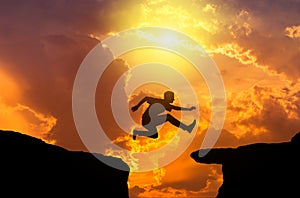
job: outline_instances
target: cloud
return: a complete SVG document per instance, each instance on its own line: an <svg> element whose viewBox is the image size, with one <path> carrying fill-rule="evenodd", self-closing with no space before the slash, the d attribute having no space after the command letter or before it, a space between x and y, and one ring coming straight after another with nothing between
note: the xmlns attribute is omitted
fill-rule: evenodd
<svg viewBox="0 0 300 198"><path fill-rule="evenodd" d="M233 24L229 26L230 33L233 37L234 38L249 36L252 32L252 28L250 24L249 24L251 17L248 11L245 10L241 10L236 18L236 20Z"/></svg>
<svg viewBox="0 0 300 198"><path fill-rule="evenodd" d="M274 1L270 0L266 0L258 2L243 0L242 1L238 0L232 0L225 3L224 6L227 6L235 10L246 10L253 16L255 16L255 22L259 27L261 30L265 31L265 33L269 32L275 33L279 31L288 24L295 24L297 20L297 16L299 16L298 10L299 6L299 0L291 0L287 2L282 0L276 0ZM220 3L223 1L217 1Z"/></svg>
<svg viewBox="0 0 300 198"><path fill-rule="evenodd" d="M26 2L20 1L6 1L2 2L0 10L0 41L1 45L0 52L0 60L5 66L5 70L11 77L17 85L22 94L18 99L19 104L24 104L37 112L43 112L56 118L57 122L51 133L51 138L55 139L57 144L70 149L85 149L76 132L72 115L71 100L73 83L77 70L86 54L100 41L89 36L91 33L104 34L112 29L111 25L103 16L104 12L101 11L109 12L114 6L106 1L58 1L47 2L30 0Z"/></svg>
<svg viewBox="0 0 300 198"><path fill-rule="evenodd" d="M221 186L223 180L220 168L220 166L211 166L196 164L201 171L195 171L193 172L189 171L184 173L185 169L178 171L174 170L167 168L170 173L165 178L172 178L176 181L170 181L163 179L162 180L163 183L160 185L151 185L149 182L148 186L144 186L143 191L138 187L136 186L130 190L130 195L134 197L213 197L217 195L215 189ZM186 175L187 178L194 173L194 177L187 179L182 180L181 175Z"/></svg>
<svg viewBox="0 0 300 198"><path fill-rule="evenodd" d="M57 144L73 150L86 150L74 126L71 103L72 87L77 70L88 52L111 32L116 32L133 27L148 25L159 25L176 28L190 35L212 53L222 72L228 95L228 106L226 127L222 132L215 146L235 146L246 143L260 141L278 141L287 140L298 130L300 101L299 78L300 71L299 46L299 0L270 0L260 1L232 0L226 2L218 0L188 1L175 0L135 1L64 0L38 1L7 0L0 3L0 29L1 99L0 103L1 113L1 126L21 130L39 137L55 139ZM167 195L178 196L214 196L220 183L220 169L200 166L183 157L155 175L141 175L137 178L143 183L145 179L153 178L145 187L136 185L131 189L141 196L150 193L159 196ZM111 67L102 80L103 92L97 92L97 107L105 110L106 119L102 119L102 123L110 123L111 128L107 128L113 139L122 132L115 124L110 109L110 92L118 76L128 68L124 61L114 62L116 68ZM201 123L200 136L182 156L188 156L189 152L199 147L209 120L209 110L202 107L201 119L206 119ZM178 173L179 181L173 176Z"/></svg>
<svg viewBox="0 0 300 198"><path fill-rule="evenodd" d="M290 37L291 38L299 38L300 36L300 25L296 26L295 24L294 26L290 26L285 28L285 32L286 36Z"/></svg>
<svg viewBox="0 0 300 198"><path fill-rule="evenodd" d="M252 53L252 50L248 49L244 49L236 43L228 43L217 47L211 52L221 54L228 56L228 57L237 59L239 62L245 65L251 64L256 65L256 60L257 59L254 55L250 54Z"/></svg>
<svg viewBox="0 0 300 198"><path fill-rule="evenodd" d="M0 101L0 124L2 130L9 130L16 131L30 135L34 137L39 138L49 143L55 144L55 140L51 138L51 132L53 128L56 124L57 119L50 115L45 115L27 106L21 104L17 104L14 106L8 105Z"/></svg>
<svg viewBox="0 0 300 198"><path fill-rule="evenodd" d="M238 136L245 140L252 141L254 140L259 141L288 141L293 135L293 134L299 130L299 119L300 117L298 109L299 106L298 89L294 90L290 92L286 90L292 90L292 88L278 88L262 86L255 86L245 91L241 92L232 97L229 101L228 110L228 118L227 129Z"/></svg>
<svg viewBox="0 0 300 198"><path fill-rule="evenodd" d="M199 131L189 148L173 162L165 167L161 168L161 171L145 173L134 173L130 176L129 183L131 184L130 189L130 193L136 197L145 197L149 196L160 197L212 197L216 196L216 189L219 188L223 181L221 169L221 166L217 165L206 165L195 163L189 156L190 153L199 149L205 135L205 130L207 130L201 126L201 132ZM239 145L242 142L232 134L225 130L223 130L215 147L230 147ZM139 191L142 187L144 191ZM146 179L147 178L152 178L152 180ZM164 173L162 174L157 174L158 173Z"/></svg>
<svg viewBox="0 0 300 198"><path fill-rule="evenodd" d="M204 8L203 9L204 12L208 12L215 13L216 11L216 7L218 7L214 4L206 4Z"/></svg>
<svg viewBox="0 0 300 198"><path fill-rule="evenodd" d="M208 51L220 53L233 58L237 58L244 64L254 63L253 66L261 68L271 75L286 75L290 80L297 81L300 72L299 68L295 65L299 65L299 59L296 59L299 53L299 39L291 39L286 35L291 35L293 31L295 37L297 34L297 25L291 26L291 24L298 24L299 13L300 1L294 0L287 2L279 0L275 1L263 1L259 2L241 1L232 0L227 2L213 1L218 9L216 13L219 17L217 19L219 24L217 33L210 36L209 44L205 43L206 48Z"/></svg>
<svg viewBox="0 0 300 198"><path fill-rule="evenodd" d="M1 92L0 99L0 125L2 130L10 130L28 134L35 137L43 139L45 141L53 143L56 142L49 136L53 128L56 124L57 119L54 116L40 112L29 106L25 105L21 99L24 93L15 79L7 72L0 70L0 75L1 81L0 88Z"/></svg>

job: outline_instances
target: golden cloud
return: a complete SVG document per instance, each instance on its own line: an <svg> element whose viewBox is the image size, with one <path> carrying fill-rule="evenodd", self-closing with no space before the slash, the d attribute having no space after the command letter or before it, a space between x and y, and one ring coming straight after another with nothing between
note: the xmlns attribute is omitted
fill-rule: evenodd
<svg viewBox="0 0 300 198"><path fill-rule="evenodd" d="M294 38L299 38L300 36L300 25L296 26L295 24L294 26L290 26L285 28L285 35L291 38L296 39Z"/></svg>

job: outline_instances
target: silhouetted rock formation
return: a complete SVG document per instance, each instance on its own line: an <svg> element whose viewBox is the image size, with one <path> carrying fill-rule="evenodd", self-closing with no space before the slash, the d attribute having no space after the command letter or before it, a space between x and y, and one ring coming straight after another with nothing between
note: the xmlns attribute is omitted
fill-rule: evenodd
<svg viewBox="0 0 300 198"><path fill-rule="evenodd" d="M300 164L299 160L300 152L300 132L294 136L290 142L274 143L259 143L242 146L235 148L218 148L212 149L203 157L199 157L199 151L191 152L191 156L196 162L210 164L222 164L223 180L223 184L219 189L217 197L219 198L224 197L228 198L237 197L242 198L249 197L253 198L262 197L282 197L286 198L295 197L300 197Z"/></svg>
<svg viewBox="0 0 300 198"><path fill-rule="evenodd" d="M20 197L18 195L22 195L22 197L85 197L129 197L127 182L129 173L129 167L120 159L99 154L102 158L107 158L123 165L128 171L123 171L110 167L99 160L91 153L79 151L69 151L61 147L45 143L44 141L18 132L0 130L0 176L1 184L0 197Z"/></svg>

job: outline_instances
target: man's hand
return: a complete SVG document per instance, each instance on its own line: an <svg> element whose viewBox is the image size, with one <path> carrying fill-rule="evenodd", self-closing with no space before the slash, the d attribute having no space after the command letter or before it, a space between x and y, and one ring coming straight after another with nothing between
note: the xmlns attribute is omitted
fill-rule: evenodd
<svg viewBox="0 0 300 198"><path fill-rule="evenodd" d="M190 111L196 109L196 108L197 107L193 106L189 108Z"/></svg>
<svg viewBox="0 0 300 198"><path fill-rule="evenodd" d="M131 109L133 112L137 110L138 108L138 106L133 106Z"/></svg>

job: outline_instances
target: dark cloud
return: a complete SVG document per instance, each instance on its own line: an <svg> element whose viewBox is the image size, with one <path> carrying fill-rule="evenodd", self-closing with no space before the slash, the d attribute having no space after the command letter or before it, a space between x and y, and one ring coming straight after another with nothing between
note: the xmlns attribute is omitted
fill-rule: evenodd
<svg viewBox="0 0 300 198"><path fill-rule="evenodd" d="M84 58L91 49L99 43L99 41L88 36L92 34L104 35L108 32L117 30L113 25L113 20L117 20L118 12L113 12L125 3L122 1L105 1L91 0L83 1L79 0L71 1L65 0L43 1L34 0L24 1L12 0L14 1L1 1L0 12L0 60L5 65L7 73L14 77L23 91L23 94L20 102L38 110L40 112L51 115L57 118L57 124L53 129L51 134L52 138L56 139L58 144L71 149L85 149L76 132L73 119L71 106L72 88L76 73L80 65Z"/></svg>
<svg viewBox="0 0 300 198"><path fill-rule="evenodd" d="M126 134L118 125L115 121L114 115L111 109L112 93L115 85L119 79L122 75L124 73L129 69L125 61L121 59L115 59L105 70L100 79L97 88L95 98L96 100L95 105L97 112L99 122L103 129L112 140L116 139L116 138ZM123 96L123 98L127 98L127 96L124 89L124 93L119 93L118 92L119 96ZM123 86L125 86L125 82L123 82Z"/></svg>
<svg viewBox="0 0 300 198"><path fill-rule="evenodd" d="M137 186L134 186L131 190L130 188L129 195L131 197L138 197L139 194L145 192L145 189L141 188Z"/></svg>
<svg viewBox="0 0 300 198"><path fill-rule="evenodd" d="M237 9L244 9L249 11L251 18L250 22L254 32L248 37L244 37L239 40L242 46L253 50L253 54L257 57L257 62L262 65L267 65L270 69L287 75L294 80L298 79L300 72L298 65L299 65L299 59L295 59L295 57L299 57L299 50L300 40L294 40L286 36L284 31L287 27L298 24L300 16L299 12L300 6L300 1L296 0L286 1L280 0L272 1L267 0L263 1L235 1L237 4Z"/></svg>
<svg viewBox="0 0 300 198"><path fill-rule="evenodd" d="M229 43L236 42L242 49L251 50L251 55L255 56L259 65L266 66L272 71L285 74L292 80L296 81L298 78L300 73L299 64L299 51L300 39L297 38L293 39L286 36L286 28L299 25L299 21L300 15L299 11L300 7L300 0L289 0L291 1L278 0L274 1L270 0L257 1L237 0L223 1L216 0L212 1L204 1L207 3L212 3L217 5L217 13L225 18L220 20L220 29L217 34L213 35L212 43Z"/></svg>

